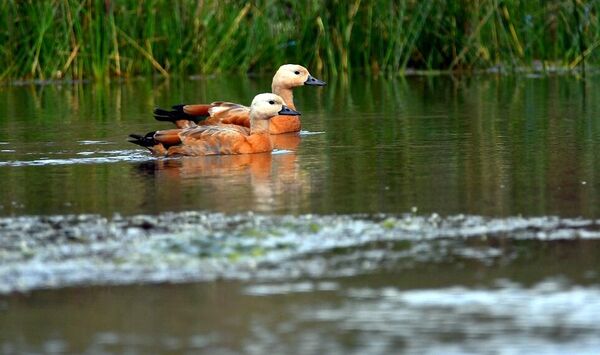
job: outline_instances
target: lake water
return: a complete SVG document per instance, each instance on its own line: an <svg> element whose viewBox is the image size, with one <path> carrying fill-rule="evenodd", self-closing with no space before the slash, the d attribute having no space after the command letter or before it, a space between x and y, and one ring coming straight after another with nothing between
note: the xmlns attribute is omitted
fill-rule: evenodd
<svg viewBox="0 0 600 355"><path fill-rule="evenodd" d="M600 343L600 146L600 78L503 76L441 77L327 79L330 85L322 88L303 87L295 91L296 105L302 113L303 133L277 136L275 153L240 156L158 159L126 141L127 135L170 127L150 116L153 107L185 102L235 101L248 104L255 93L269 90L270 78L209 77L196 80L137 80L103 85L83 84L0 86L0 353L77 353L88 352L331 353L597 353Z"/></svg>

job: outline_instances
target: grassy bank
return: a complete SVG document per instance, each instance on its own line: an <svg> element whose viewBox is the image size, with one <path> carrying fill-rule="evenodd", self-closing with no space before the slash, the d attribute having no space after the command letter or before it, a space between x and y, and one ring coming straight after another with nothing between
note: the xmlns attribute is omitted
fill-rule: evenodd
<svg viewBox="0 0 600 355"><path fill-rule="evenodd" d="M414 0L394 1L372 0L285 1L149 0L2 0L0 7L0 80L19 78L47 79L52 78L104 78L155 73L166 76L177 73L270 72L283 62L305 63L313 72L334 74L354 70L401 73L408 68L431 70L479 69L500 66L509 69L524 66L575 68L584 65L597 65L600 61L600 23L598 19L600 1L564 0Z"/></svg>

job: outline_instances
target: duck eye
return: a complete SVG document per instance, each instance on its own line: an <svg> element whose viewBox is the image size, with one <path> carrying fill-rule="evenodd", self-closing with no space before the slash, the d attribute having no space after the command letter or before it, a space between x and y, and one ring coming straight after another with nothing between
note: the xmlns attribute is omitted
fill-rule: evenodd
<svg viewBox="0 0 600 355"><path fill-rule="evenodd" d="M275 103L272 99L271 101L270 99L269 104L274 105Z"/></svg>
<svg viewBox="0 0 600 355"><path fill-rule="evenodd" d="M298 71L293 72L297 75L298 75L301 73Z"/></svg>

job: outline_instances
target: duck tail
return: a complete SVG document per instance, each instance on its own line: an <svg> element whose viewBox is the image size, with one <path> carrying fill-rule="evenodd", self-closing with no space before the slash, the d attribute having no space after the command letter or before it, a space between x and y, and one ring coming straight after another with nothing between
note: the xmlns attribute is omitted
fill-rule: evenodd
<svg viewBox="0 0 600 355"><path fill-rule="evenodd" d="M184 111L184 106L191 106L187 105L179 104L181 105L174 105L171 110L163 109L159 107L156 107L153 112L154 118L159 121L167 121L177 123L177 121L184 120L191 121L197 123L205 119L209 116L208 111L204 112L200 112L200 114L189 114ZM190 105L193 106L200 106L198 105ZM207 104L202 106L208 106Z"/></svg>
<svg viewBox="0 0 600 355"><path fill-rule="evenodd" d="M132 139L127 140L134 144L139 145L143 147L150 148L160 143L155 140L154 137L155 131L148 133L144 136L136 134L131 134L128 136Z"/></svg>

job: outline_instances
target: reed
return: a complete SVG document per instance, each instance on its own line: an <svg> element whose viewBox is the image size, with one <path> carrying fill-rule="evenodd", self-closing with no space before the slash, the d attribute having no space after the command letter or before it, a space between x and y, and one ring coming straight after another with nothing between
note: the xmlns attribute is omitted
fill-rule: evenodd
<svg viewBox="0 0 600 355"><path fill-rule="evenodd" d="M555 68L578 68L587 63L590 68L598 65L600 56L596 48L600 47L600 0L407 0L395 1L373 0L282 1L268 0L247 1L231 0L2 0L0 6L0 72L0 80L14 79L87 78L102 80L113 77L155 74L166 76L177 74L208 74L226 72L270 72L282 63L291 62L303 63L316 73L333 75L358 70L374 73L402 74L409 70L473 70L499 68L509 71L535 67L539 70L551 70Z"/></svg>

